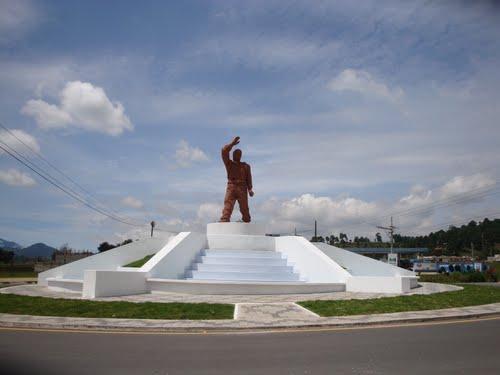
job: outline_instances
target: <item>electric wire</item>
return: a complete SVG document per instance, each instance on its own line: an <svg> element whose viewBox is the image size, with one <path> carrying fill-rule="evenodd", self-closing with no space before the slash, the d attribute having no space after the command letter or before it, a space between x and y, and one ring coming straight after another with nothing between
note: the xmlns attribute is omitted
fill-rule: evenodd
<svg viewBox="0 0 500 375"><path fill-rule="evenodd" d="M135 220L129 217L119 217L124 215L121 215L117 212L111 208L102 203L99 199L95 198L91 192L86 189L73 179L57 167L37 151L27 144L21 139L15 135L13 131L6 126L0 122L0 126L11 136L23 145L32 153L45 163L67 179L77 187L86 193L87 197L85 199L89 198L94 201L95 204L101 206L101 209L105 211L112 212L114 216L124 220L126 219L131 222ZM36 166L37 168L47 174L53 179L82 198L82 194L76 192L68 186L52 176L45 170L31 161L28 156L22 155L24 160L25 160ZM17 155L20 156L20 154L16 152ZM11 150L15 152L12 148Z"/></svg>
<svg viewBox="0 0 500 375"><path fill-rule="evenodd" d="M40 172L35 168L30 165L12 152L10 150L14 151L7 145L4 142L0 141L0 149L1 149L33 172L35 173L49 183L69 196L83 204L87 207L111 219L122 223L131 226L142 227L147 224L140 225L128 222L112 215L91 204L81 197L70 190L54 181L49 177L45 176L42 172Z"/></svg>

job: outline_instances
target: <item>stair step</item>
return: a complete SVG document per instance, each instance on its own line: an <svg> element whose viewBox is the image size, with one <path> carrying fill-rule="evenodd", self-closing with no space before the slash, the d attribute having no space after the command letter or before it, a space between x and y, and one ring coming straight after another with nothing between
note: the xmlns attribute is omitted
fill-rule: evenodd
<svg viewBox="0 0 500 375"><path fill-rule="evenodd" d="M236 280L259 281L300 281L300 275L295 273L275 274L271 273L253 272L219 272L197 271L188 271L186 279L203 280L221 280L232 281Z"/></svg>
<svg viewBox="0 0 500 375"><path fill-rule="evenodd" d="M259 272L280 274L281 273L293 273L293 267L286 265L275 265L261 264L257 265L241 264L216 264L198 263L193 264L193 270L201 271L220 272Z"/></svg>
<svg viewBox="0 0 500 375"><path fill-rule="evenodd" d="M283 258L281 253L273 251L251 250L221 250L210 249L201 251L201 255L209 257L231 257L254 258L264 258L279 259Z"/></svg>
<svg viewBox="0 0 500 375"><path fill-rule="evenodd" d="M280 266L287 266L287 260L283 258L253 258L231 257L219 257L201 256L198 260L199 263L208 264L215 264L240 265L257 265Z"/></svg>

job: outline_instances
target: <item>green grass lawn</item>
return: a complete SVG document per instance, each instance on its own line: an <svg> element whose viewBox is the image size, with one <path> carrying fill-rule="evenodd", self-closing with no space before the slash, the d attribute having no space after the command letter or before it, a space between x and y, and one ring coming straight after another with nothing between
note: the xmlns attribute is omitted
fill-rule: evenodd
<svg viewBox="0 0 500 375"><path fill-rule="evenodd" d="M134 261L124 266L125 267L134 267L139 268L141 267L155 255L156 254L150 254L141 259Z"/></svg>
<svg viewBox="0 0 500 375"><path fill-rule="evenodd" d="M91 301L87 300L55 299L51 298L25 296L10 294L0 294L0 313L48 316L102 318L160 319L233 319L234 306L230 304L186 303L157 303L147 302L143 303Z"/></svg>
<svg viewBox="0 0 500 375"><path fill-rule="evenodd" d="M417 295L379 298L363 300L314 301L307 301L299 302L300 305L316 313L321 316L340 316L364 314L387 313L451 308L496 303L500 302L500 288L488 286L464 285L464 289L459 291L446 292L429 295Z"/></svg>

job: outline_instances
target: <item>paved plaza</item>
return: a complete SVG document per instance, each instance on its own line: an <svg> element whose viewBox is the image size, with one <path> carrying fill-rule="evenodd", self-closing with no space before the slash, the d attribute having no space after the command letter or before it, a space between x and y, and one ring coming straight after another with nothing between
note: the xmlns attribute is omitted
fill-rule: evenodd
<svg viewBox="0 0 500 375"><path fill-rule="evenodd" d="M322 293L294 294L272 295L200 295L160 292L162 293L151 293L114 297L104 297L92 299L96 301L117 301L140 302L161 302L210 303L228 303L232 304L245 303L276 303L295 302L309 300L331 300L364 299L397 296L402 294L376 293L344 292ZM44 286L36 285L21 285L0 289L0 293L10 293L22 295L55 298L82 299L81 293L76 292L56 291ZM422 282L419 287L403 295L426 294L430 294L458 290L463 288L454 285Z"/></svg>

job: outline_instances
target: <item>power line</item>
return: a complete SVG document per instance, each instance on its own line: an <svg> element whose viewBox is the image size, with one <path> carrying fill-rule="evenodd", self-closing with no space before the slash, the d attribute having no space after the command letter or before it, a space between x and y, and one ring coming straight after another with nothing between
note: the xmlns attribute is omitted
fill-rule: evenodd
<svg viewBox="0 0 500 375"><path fill-rule="evenodd" d="M6 131L14 138L28 149L32 153L49 166L59 173L81 190L98 205L101 206L101 210L110 211L117 217L121 217L116 211L102 203L99 199L95 198L91 192L90 192L61 170L48 160L46 158L17 136L16 136L14 132L6 126L0 122L0 126ZM29 157L22 155L23 159L29 162L40 170L47 174L54 180L81 197L82 197L82 194L76 192L72 189L63 183L52 176L46 171L42 168L29 160ZM12 152L13 151L20 156L20 154L11 148ZM134 221L130 217L126 217L130 221Z"/></svg>
<svg viewBox="0 0 500 375"><path fill-rule="evenodd" d="M411 216L427 212L436 208L448 206L483 197L492 194L496 194L500 192L500 188L494 189L495 185L493 184L488 186L476 188L468 191L464 193L455 195L441 200L437 200L428 204L407 209L399 211L395 211L390 214L382 216L382 218L390 216Z"/></svg>
<svg viewBox="0 0 500 375"><path fill-rule="evenodd" d="M40 172L19 157L18 157L12 152L7 149L8 148L15 152L7 145L4 142L0 141L3 145L7 146L7 148L1 145L0 146L1 149L29 169L48 182L74 199L78 201L93 210L113 220L132 226L141 227L145 225L140 225L132 223L127 222L104 211L99 208L94 206L86 201L78 195L72 192L51 179Z"/></svg>
<svg viewBox="0 0 500 375"><path fill-rule="evenodd" d="M397 211L397 210L385 215L371 216L364 219L356 220L347 225L342 226L345 227L352 227L361 224L366 224L374 226L378 225L372 222L375 220L382 220L391 216L399 217L414 216L429 212L437 208L441 208L457 204L474 199L482 198L486 196L500 193L500 187L496 188L494 184L487 186L473 189L463 193L454 195L454 196L435 201L427 204Z"/></svg>
<svg viewBox="0 0 500 375"><path fill-rule="evenodd" d="M489 216L493 217L497 215L500 215L500 211L496 211L498 212L493 212L485 213L476 216L458 220L458 219L451 222L436 224L434 225L428 229L431 233L439 229L441 229L445 227L456 226L462 224L462 225L466 225L466 223L472 220L479 219L483 219L488 217ZM418 235L420 235L415 232L411 232L410 230L409 234L414 233L412 234Z"/></svg>

